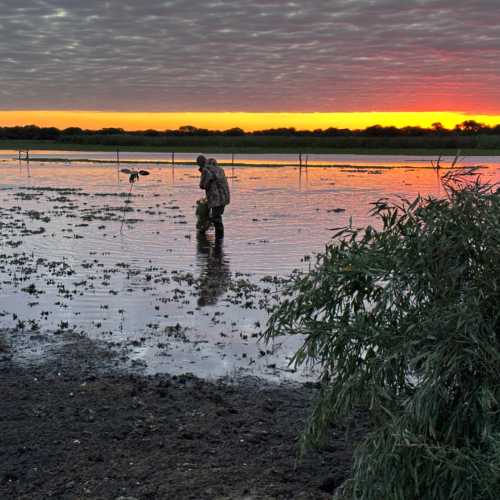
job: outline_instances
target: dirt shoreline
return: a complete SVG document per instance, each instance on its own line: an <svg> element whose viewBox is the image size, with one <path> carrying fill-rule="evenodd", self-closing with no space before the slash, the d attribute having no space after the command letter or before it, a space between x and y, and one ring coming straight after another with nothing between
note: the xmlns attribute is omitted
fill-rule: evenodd
<svg viewBox="0 0 500 500"><path fill-rule="evenodd" d="M5 343L0 353L0 391L2 398L0 409L0 499L116 499L120 498L151 499L327 499L349 475L352 463L352 443L366 433L365 419L361 415L347 442L342 429L332 429L326 446L320 450L311 450L301 462L297 460L297 441L317 389L312 385L274 385L254 379L244 379L235 384L228 381L206 381L190 376L145 376L125 371L110 350L83 337L76 337L65 343L42 364L19 364L14 362Z"/></svg>

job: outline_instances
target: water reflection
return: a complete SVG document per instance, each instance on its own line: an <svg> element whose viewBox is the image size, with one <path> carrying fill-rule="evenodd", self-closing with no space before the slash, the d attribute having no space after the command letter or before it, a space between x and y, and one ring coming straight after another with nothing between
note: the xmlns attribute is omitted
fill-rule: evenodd
<svg viewBox="0 0 500 500"><path fill-rule="evenodd" d="M197 261L200 272L200 283L198 303L200 307L215 305L219 299L227 290L230 284L231 279L231 275L229 259L224 253L224 240L198 231L197 236Z"/></svg>
<svg viewBox="0 0 500 500"><path fill-rule="evenodd" d="M0 153L0 200L2 260L0 267L0 326L15 327L18 319L43 331L57 331L63 323L96 339L112 338L113 342L134 349L134 356L147 361L149 373L164 371L219 376L234 368L256 374L266 373L274 367L287 368L287 358L300 346L301 338L287 339L273 355L262 356L255 340L268 319L262 304L267 303L267 277L285 276L295 268L307 269L311 261L303 257L322 251L336 229L351 223L356 227L377 223L369 214L377 198L413 199L418 195L444 196L440 178L446 171L411 167L415 162L407 157L405 168L314 168L310 156L308 168L295 166L275 168L227 167L234 196L225 216L226 240L216 242L212 236L196 235L195 199L199 198L199 174L194 166L147 166L152 174L136 184L128 200L129 183L115 164L46 162L19 162L16 155ZM481 172L484 180L500 182L500 156ZM329 160L366 166L367 157ZM126 214L127 230L119 234L124 205L131 208ZM386 158L388 164L404 162L402 158ZM122 167L135 167L120 157ZM112 153L102 153L102 159L113 159ZM483 159L469 159L471 164L487 161ZM33 295L29 290L34 286L40 293ZM160 157L146 154L148 161ZM268 157L261 156L259 162L268 162Z"/></svg>
<svg viewBox="0 0 500 500"><path fill-rule="evenodd" d="M298 190L300 193L303 189L303 188L307 190L309 182L308 170L307 166L303 168L299 168L298 171Z"/></svg>

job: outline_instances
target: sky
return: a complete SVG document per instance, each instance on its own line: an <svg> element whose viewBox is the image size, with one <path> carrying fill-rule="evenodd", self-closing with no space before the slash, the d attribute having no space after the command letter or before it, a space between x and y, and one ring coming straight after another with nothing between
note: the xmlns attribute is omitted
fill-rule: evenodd
<svg viewBox="0 0 500 500"><path fill-rule="evenodd" d="M127 128L168 128L191 117L190 125L218 128L219 123L253 129L276 123L293 126L320 123L319 128L347 123L370 125L393 117L393 122L405 117L409 124L426 123L432 111L445 123L438 114L455 111L457 118L482 115L485 121L500 123L500 5L498 0L151 0L142 3L136 0L0 0L0 62L0 124L51 121L54 126L94 123Z"/></svg>

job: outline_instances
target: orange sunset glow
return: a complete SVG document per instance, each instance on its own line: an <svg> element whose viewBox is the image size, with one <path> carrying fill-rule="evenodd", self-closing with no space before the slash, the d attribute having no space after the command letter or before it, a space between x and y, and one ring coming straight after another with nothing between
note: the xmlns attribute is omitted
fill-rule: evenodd
<svg viewBox="0 0 500 500"><path fill-rule="evenodd" d="M500 500L500 0L0 0L0 499L221 500L225 499L326 500Z"/></svg>
<svg viewBox="0 0 500 500"><path fill-rule="evenodd" d="M306 129L344 128L359 129L378 124L385 126L428 126L438 121L448 128L469 119L489 125L500 124L499 10L494 2L483 2L480 7L466 1L374 0L315 2L244 2L240 0L209 2L172 0L141 3L129 0L75 2L51 0L24 7L12 2L2 10L2 70L0 76L0 126L28 125L97 129L111 127L128 130L175 129L184 125L221 130L236 127L249 131L283 127Z"/></svg>
<svg viewBox="0 0 500 500"><path fill-rule="evenodd" d="M247 131L261 130L269 128L292 127L303 130L324 129L329 127L361 129L375 124L401 127L406 125L428 127L436 122L440 122L449 129L466 120L474 120L487 125L495 125L500 123L500 115L467 115L462 113L444 112L378 112L336 113L257 113L237 112L217 113L197 112L161 113L78 111L41 111L0 111L0 123L6 126L24 125L31 124L47 127L53 126L58 128L79 127L86 129L97 129L111 127L118 127L128 130L139 130L154 129L158 130L175 129L185 125L190 125L211 130L223 130L235 127L239 127Z"/></svg>

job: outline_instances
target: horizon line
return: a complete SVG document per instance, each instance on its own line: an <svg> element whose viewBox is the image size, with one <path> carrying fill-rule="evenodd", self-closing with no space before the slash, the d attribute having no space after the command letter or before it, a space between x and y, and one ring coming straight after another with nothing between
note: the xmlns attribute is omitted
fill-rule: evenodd
<svg viewBox="0 0 500 500"><path fill-rule="evenodd" d="M401 127L410 126L431 127L432 123L439 122L446 128L452 128L466 120L472 119L486 125L496 125L500 123L500 114L474 113L451 111L364 111L342 112L262 112L228 111L214 112L202 111L163 112L131 111L28 109L30 110L0 110L0 126L13 126L36 125L42 127L55 127L60 128L77 127L89 129L120 128L128 131L153 129L158 130L176 129L187 125L210 130L225 130L233 128L240 128L248 132L273 128L294 128L298 130L309 130L331 128L361 129L376 125Z"/></svg>

